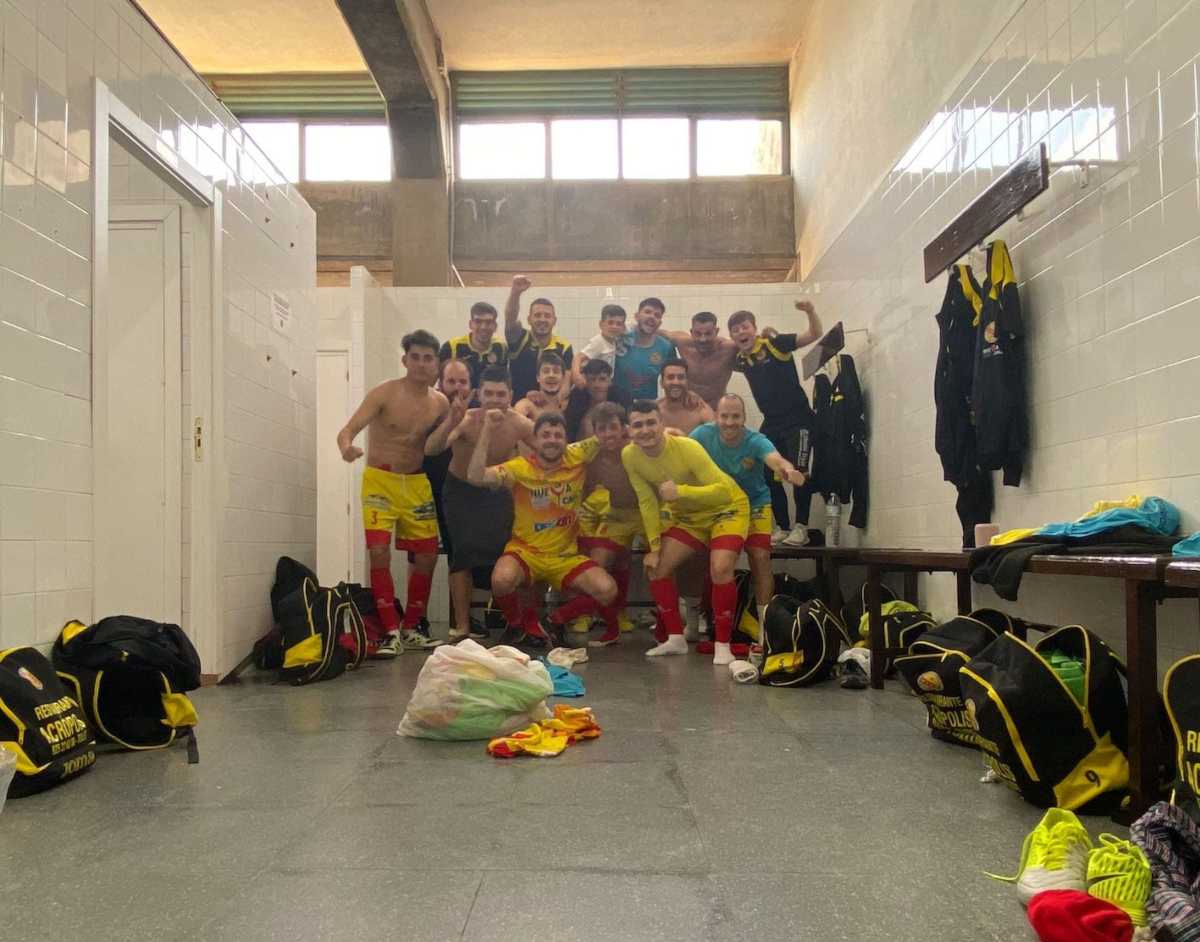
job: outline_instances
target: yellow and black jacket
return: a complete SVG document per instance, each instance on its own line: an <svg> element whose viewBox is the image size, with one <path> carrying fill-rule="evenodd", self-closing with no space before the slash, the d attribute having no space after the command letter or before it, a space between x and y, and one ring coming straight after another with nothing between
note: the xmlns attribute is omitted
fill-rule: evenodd
<svg viewBox="0 0 1200 942"><path fill-rule="evenodd" d="M439 360L457 359L467 364L470 374L472 388L478 388L480 373L488 366L508 366L508 348L503 341L493 339L487 351L480 353L471 346L469 335L463 335L446 341L439 352Z"/></svg>
<svg viewBox="0 0 1200 942"><path fill-rule="evenodd" d="M573 349L571 344L552 333L549 343L543 347L536 345L530 331L519 326L505 334L508 345L508 361L513 387L513 402L517 402L530 391L537 388L537 361L542 352L548 351L556 353L563 359L566 370L570 370L573 360Z"/></svg>
<svg viewBox="0 0 1200 942"><path fill-rule="evenodd" d="M974 419L978 464L984 470L1003 470L1004 484L1019 486L1029 439L1028 426L1024 333L1018 289L1011 259L1005 243L998 240L989 244L987 251L987 273L982 292L982 301L976 338L974 377L971 400Z"/></svg>

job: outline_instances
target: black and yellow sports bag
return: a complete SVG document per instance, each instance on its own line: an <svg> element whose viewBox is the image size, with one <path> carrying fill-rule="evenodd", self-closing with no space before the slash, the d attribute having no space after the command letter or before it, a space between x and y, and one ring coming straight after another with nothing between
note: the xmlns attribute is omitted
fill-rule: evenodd
<svg viewBox="0 0 1200 942"><path fill-rule="evenodd" d="M790 596L776 595L767 606L764 616L765 626L763 633L763 663L760 672L760 684L778 687L794 687L811 685L827 679L835 666L842 642L850 643L845 628L831 609L818 598L803 602Z"/></svg>
<svg viewBox="0 0 1200 942"><path fill-rule="evenodd" d="M362 617L354 603L350 588L343 583L334 588L321 588L314 579L305 577L299 588L279 601L277 611L278 624L282 635L283 657L281 677L298 686L329 679L360 666L367 655L367 640Z"/></svg>
<svg viewBox="0 0 1200 942"><path fill-rule="evenodd" d="M16 774L9 787L8 797L18 798L44 790L74 777L91 768L95 760L95 740L85 716L58 678L50 662L33 647L20 647L0 651L0 748L13 753L17 761Z"/></svg>
<svg viewBox="0 0 1200 942"><path fill-rule="evenodd" d="M1117 808L1128 786L1127 706L1122 662L1099 637L1080 626L1067 626L1048 633L1034 647L1010 633L1004 634L959 670L965 712L979 734L978 745L995 774L1034 805L1075 810L1088 806L1095 812ZM1047 660L1052 651L1077 659L1082 667L1076 693Z"/></svg>
<svg viewBox="0 0 1200 942"><path fill-rule="evenodd" d="M927 723L933 738L978 749L979 735L967 716L961 692L959 670L1014 625L1008 616L995 610L982 609L965 616L958 616L926 632L909 646L909 654L895 658L895 667L927 709Z"/></svg>
<svg viewBox="0 0 1200 942"><path fill-rule="evenodd" d="M1164 705L1175 740L1175 751L1177 779L1172 790L1171 802L1182 807L1200 822L1200 655L1190 655L1176 662L1168 669L1163 682Z"/></svg>
<svg viewBox="0 0 1200 942"><path fill-rule="evenodd" d="M194 731L198 718L193 704L186 692L200 687L200 659L193 645L178 625L160 623L147 619L124 615L104 618L90 627L73 620L64 626L51 654L58 675L81 707L98 737L130 750L148 750L168 747L180 738L187 738L189 762L198 762Z"/></svg>

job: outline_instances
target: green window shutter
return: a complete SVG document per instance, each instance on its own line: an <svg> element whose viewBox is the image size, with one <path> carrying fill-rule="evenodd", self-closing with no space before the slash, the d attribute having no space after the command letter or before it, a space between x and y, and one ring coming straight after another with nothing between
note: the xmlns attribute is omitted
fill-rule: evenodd
<svg viewBox="0 0 1200 942"><path fill-rule="evenodd" d="M787 67L711 69L660 69L504 72L454 72L451 77L456 116L464 120L506 119L562 115L703 114L738 113L784 115L788 109Z"/></svg>
<svg viewBox="0 0 1200 942"><path fill-rule="evenodd" d="M322 73L228 74L204 76L215 92L237 118L298 117L321 117L338 118L385 117L384 102L370 74L365 73Z"/></svg>

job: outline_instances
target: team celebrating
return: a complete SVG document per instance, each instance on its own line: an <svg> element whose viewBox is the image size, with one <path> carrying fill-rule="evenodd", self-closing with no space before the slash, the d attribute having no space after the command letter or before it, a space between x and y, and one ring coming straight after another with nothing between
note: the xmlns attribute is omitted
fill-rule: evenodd
<svg viewBox="0 0 1200 942"><path fill-rule="evenodd" d="M598 333L577 352L557 334L554 303L542 296L529 303L526 325L520 322L521 298L532 282L518 274L505 304L503 341L496 308L482 300L471 306L467 333L441 344L428 330L415 330L402 339L404 376L372 388L338 435L338 449L348 463L364 455L353 439L368 429L362 507L372 592L386 636L380 656L440 645L422 630L440 543L448 558L452 619L449 642L489 637L484 625L470 616L473 589L487 590L507 624L500 643L536 648L564 644L568 626L602 621L603 633L590 646L615 645L630 624L624 615L635 548L645 548L644 568L657 613L656 642L647 657L688 653L679 588L689 589L688 616L706 599L714 638L714 664L728 664L736 603L735 564L746 550L760 617L772 593L771 542L804 545L811 492L804 470L802 439L812 428L813 413L793 362L793 352L817 340L823 331L811 302L795 303L808 319L805 332L786 334L759 327L751 311L737 311L728 318L728 338L721 337L717 316L704 310L692 316L690 332L662 330L665 306L657 297L642 300L628 329L626 310L612 303L600 309ZM746 402L726 388L734 371L744 373L763 421L759 432L746 428ZM390 566L392 544L409 555L408 586L401 619ZM543 612L539 603L546 585L558 591L563 604ZM783 481L793 485L797 520L791 531Z"/></svg>

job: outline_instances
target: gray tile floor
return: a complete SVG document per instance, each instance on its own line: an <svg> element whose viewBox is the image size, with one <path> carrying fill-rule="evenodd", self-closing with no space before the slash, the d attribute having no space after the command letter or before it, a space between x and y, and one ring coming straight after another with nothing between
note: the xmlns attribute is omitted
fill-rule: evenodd
<svg viewBox="0 0 1200 942"><path fill-rule="evenodd" d="M845 692L831 683L806 691L739 687L703 656L646 660L642 635L578 668L605 734L554 759L491 760L480 743L437 743L399 738L394 732L425 655L371 664L355 675L307 688L279 686L252 672L245 684L199 691L201 765L188 767L183 752L102 755L92 773L55 791L9 803L0 817L0 915L21 907L19 922L0 916L0 939L373 940L745 940L1033 940L1012 887L986 879L981 871L1013 872L1022 837L1041 815L1000 786L980 784L979 757L928 738L920 705L892 682L884 692Z"/></svg>

